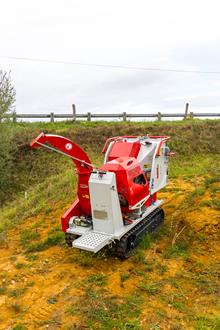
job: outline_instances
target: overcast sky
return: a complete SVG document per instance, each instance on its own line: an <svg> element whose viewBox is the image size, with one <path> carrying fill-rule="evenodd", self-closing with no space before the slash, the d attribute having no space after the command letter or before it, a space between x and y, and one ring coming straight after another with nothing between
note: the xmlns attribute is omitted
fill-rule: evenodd
<svg viewBox="0 0 220 330"><path fill-rule="evenodd" d="M16 109L18 113L71 113L71 104L75 102L78 112L139 112L183 112L186 101L190 103L191 111L204 112L220 112L220 74L201 74L132 70L40 62L23 61L1 58L7 56L44 59L58 61L103 64L121 66L185 70L220 71L220 1L210 0L165 0L132 0L59 0L0 0L0 70L10 70L17 93Z"/></svg>

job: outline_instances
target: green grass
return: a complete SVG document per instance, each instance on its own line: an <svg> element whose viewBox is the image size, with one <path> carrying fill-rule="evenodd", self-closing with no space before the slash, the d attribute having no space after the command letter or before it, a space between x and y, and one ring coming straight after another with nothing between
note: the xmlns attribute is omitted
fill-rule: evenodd
<svg viewBox="0 0 220 330"><path fill-rule="evenodd" d="M52 207L52 210L56 205L56 203L71 203L73 199L74 189L76 186L76 178L71 171L67 171L59 175L51 176L44 181L29 189L28 196L27 200L22 197L18 198L8 206L6 206L1 210L0 215L0 233L7 229L14 227L14 225L24 219L38 215L40 213L47 214L48 207ZM20 238L24 244L26 241L30 239L26 236L30 235L26 233ZM29 234L34 236L38 234L36 234Z"/></svg>
<svg viewBox="0 0 220 330"><path fill-rule="evenodd" d="M4 295L6 293L7 289L5 286L1 286L0 289L0 295Z"/></svg>
<svg viewBox="0 0 220 330"><path fill-rule="evenodd" d="M120 297L109 295L107 295L105 291L99 289L94 291L94 288L88 287L84 295L78 298L79 299L77 303L73 303L66 307L66 314L80 316L83 325L91 329L97 329L108 330L117 329L121 330L128 329L132 329L136 330L141 329L139 318L141 311L143 300L140 296L135 293L124 297Z"/></svg>
<svg viewBox="0 0 220 330"><path fill-rule="evenodd" d="M211 178L206 178L204 182L205 186L208 187L214 183L219 183L220 181L220 177L209 177Z"/></svg>
<svg viewBox="0 0 220 330"><path fill-rule="evenodd" d="M126 280L130 278L130 274L128 273L121 273L120 276L121 284L123 285Z"/></svg>
<svg viewBox="0 0 220 330"><path fill-rule="evenodd" d="M18 298L22 296L25 292L27 288L21 288L17 289L10 291L8 295L10 296L8 297Z"/></svg>
<svg viewBox="0 0 220 330"><path fill-rule="evenodd" d="M36 254L29 254L24 257L29 261L34 261L38 259L38 255Z"/></svg>
<svg viewBox="0 0 220 330"><path fill-rule="evenodd" d="M94 258L95 258L98 256L83 250L79 250L77 256L73 256L72 259L73 263L74 262L80 266L86 268L91 268L94 262Z"/></svg>
<svg viewBox="0 0 220 330"><path fill-rule="evenodd" d="M216 171L218 171L220 164L220 156L216 154L206 154L205 156L201 154L191 154L190 156L178 155L170 160L169 170L169 174L170 178L176 178L180 177L187 178L192 178L196 176L204 176L210 173L216 173Z"/></svg>
<svg viewBox="0 0 220 330"><path fill-rule="evenodd" d="M139 248L135 251L135 252L133 256L132 255L132 260L133 262L138 264L142 264L146 263L146 259L145 255L144 250L143 250Z"/></svg>
<svg viewBox="0 0 220 330"><path fill-rule="evenodd" d="M200 316L196 318L195 326L195 330L219 330L220 328L220 317L213 318L205 315L206 316Z"/></svg>
<svg viewBox="0 0 220 330"><path fill-rule="evenodd" d="M189 253L189 247L185 244L187 243L179 242L173 246L169 247L164 253L164 258L166 259L173 258L177 258L181 257L185 259L188 257Z"/></svg>
<svg viewBox="0 0 220 330"><path fill-rule="evenodd" d="M155 295L155 294L159 293L160 289L160 287L161 283L153 283L147 282L146 280L142 282L139 285L140 290L145 292L151 295Z"/></svg>
<svg viewBox="0 0 220 330"><path fill-rule="evenodd" d="M27 330L27 327L21 324L16 324L18 325L13 326L12 330Z"/></svg>
<svg viewBox="0 0 220 330"><path fill-rule="evenodd" d="M86 319L88 325L91 329L95 329L100 328L104 330L108 330L116 328L119 329L141 329L139 321L139 318L143 301L138 295L134 294L128 296L124 298L120 297L120 299L115 296L103 296L102 292L95 291L87 291L86 296L87 305L81 308L81 311Z"/></svg>
<svg viewBox="0 0 220 330"><path fill-rule="evenodd" d="M220 199L213 199L213 205L215 209L220 210Z"/></svg>
<svg viewBox="0 0 220 330"><path fill-rule="evenodd" d="M15 266L16 269L21 269L25 267L27 265L23 263L16 263Z"/></svg>
<svg viewBox="0 0 220 330"><path fill-rule="evenodd" d="M144 249L143 250L150 248L152 242L151 235L147 234L143 236L139 245L140 249Z"/></svg>
<svg viewBox="0 0 220 330"><path fill-rule="evenodd" d="M192 176L196 173L204 174L204 167L207 174L208 173L209 165L212 164L212 158L217 161L220 150L219 136L220 124L220 120L206 120L202 121L196 120L191 121L163 122L126 122L83 122L31 123L0 123L0 138L3 142L9 140L14 158L10 160L10 166L6 164L7 171L4 172L13 175L13 184L8 191L7 184L4 190L4 202L11 200L17 195L21 195L28 190L30 186L43 181L52 175L59 175L60 171L72 168L71 161L57 154L40 149L36 150L30 149L29 145L32 139L36 137L41 131L48 133L60 134L68 137L83 147L90 154L96 163L97 155L101 160L101 149L107 137L130 134L153 134L170 135L172 138L168 145L176 152L176 156L171 160L170 173L170 177L183 176ZM7 129L7 135L4 133ZM5 155L5 159L9 155Z"/></svg>
<svg viewBox="0 0 220 330"><path fill-rule="evenodd" d="M20 237L21 237L20 240L21 244L24 246L31 241L36 240L38 240L40 238L40 234L36 231L32 231L28 229L29 230L23 230Z"/></svg>
<svg viewBox="0 0 220 330"><path fill-rule="evenodd" d="M52 246L61 245L64 241L64 236L63 232L60 231L53 234L49 234L49 235L44 241L37 243L33 243L27 246L26 252L31 253L35 252L42 251Z"/></svg>
<svg viewBox="0 0 220 330"><path fill-rule="evenodd" d="M86 284L87 283L90 285L102 286L106 285L107 281L107 277L106 275L97 273L97 274L90 275L86 280Z"/></svg>

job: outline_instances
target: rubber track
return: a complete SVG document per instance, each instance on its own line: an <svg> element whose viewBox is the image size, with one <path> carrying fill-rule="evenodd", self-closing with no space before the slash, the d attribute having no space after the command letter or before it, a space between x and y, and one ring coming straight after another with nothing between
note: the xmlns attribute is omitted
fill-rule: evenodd
<svg viewBox="0 0 220 330"><path fill-rule="evenodd" d="M65 240L67 245L71 247L72 247L72 243L75 239L79 237L80 236L69 233L65 233Z"/></svg>
<svg viewBox="0 0 220 330"><path fill-rule="evenodd" d="M163 221L164 217L164 213L163 209L159 208L157 208L143 220L140 222L129 231L118 241L116 243L110 250L111 254L121 259L125 259L129 257L135 249L137 247L138 243L131 250L127 251L127 246L129 237L133 235L137 235L137 239L139 243L141 238L145 233L149 233L155 230ZM160 218L158 220L157 218L160 214Z"/></svg>

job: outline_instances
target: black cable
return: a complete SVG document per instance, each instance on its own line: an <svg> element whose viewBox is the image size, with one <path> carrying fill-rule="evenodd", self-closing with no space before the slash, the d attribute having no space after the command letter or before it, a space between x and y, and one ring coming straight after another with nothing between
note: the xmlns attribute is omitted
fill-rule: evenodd
<svg viewBox="0 0 220 330"><path fill-rule="evenodd" d="M113 69L135 70L138 71L153 71L164 72L183 73L204 74L220 74L220 71L212 71L192 70L180 70L176 69L156 68L148 67L128 66L120 65L100 64L92 63L72 62L62 61L56 60L52 60L36 58L21 57L7 56L0 55L0 58L15 60L28 61L35 62L52 63L59 64L72 65L85 66L102 68Z"/></svg>

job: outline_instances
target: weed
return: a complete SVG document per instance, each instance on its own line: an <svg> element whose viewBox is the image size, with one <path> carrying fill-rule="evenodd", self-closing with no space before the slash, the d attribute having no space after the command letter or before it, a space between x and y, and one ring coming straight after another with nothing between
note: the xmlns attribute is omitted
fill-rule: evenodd
<svg viewBox="0 0 220 330"><path fill-rule="evenodd" d="M50 319L42 320L40 320L36 321L36 322L40 327L45 326L45 328L60 329L61 327L61 321L59 316L55 316Z"/></svg>
<svg viewBox="0 0 220 330"><path fill-rule="evenodd" d="M159 287L159 283L149 283L143 282L139 284L139 287L141 290L153 295L159 292L160 288Z"/></svg>
<svg viewBox="0 0 220 330"><path fill-rule="evenodd" d="M0 288L0 295L4 295L6 292L7 291L5 286L1 287Z"/></svg>
<svg viewBox="0 0 220 330"><path fill-rule="evenodd" d="M146 249L150 248L151 244L151 237L148 233L147 235L144 235L143 238L142 238L140 243L139 246L140 249Z"/></svg>
<svg viewBox="0 0 220 330"><path fill-rule="evenodd" d="M53 234L50 234L44 242L45 246L48 247L56 245L58 245L63 242L64 238L64 236L63 232L60 231Z"/></svg>
<svg viewBox="0 0 220 330"><path fill-rule="evenodd" d="M144 270L148 272L152 272L154 269L155 263L151 261L147 260L145 264Z"/></svg>
<svg viewBox="0 0 220 330"><path fill-rule="evenodd" d="M212 207L213 203L212 200L205 200L199 203L201 204L198 204L202 207Z"/></svg>
<svg viewBox="0 0 220 330"><path fill-rule="evenodd" d="M58 300L58 297L56 296L52 296L48 298L47 303L50 304L56 304Z"/></svg>
<svg viewBox="0 0 220 330"><path fill-rule="evenodd" d="M64 236L63 232L56 232L58 233L51 234L42 242L34 244L32 244L28 246L26 251L29 252L35 252L44 250L52 246L59 245L64 242Z"/></svg>
<svg viewBox="0 0 220 330"><path fill-rule="evenodd" d="M102 286L106 285L106 282L107 276L103 274L96 274L89 276L86 280L86 282L89 284L93 284L97 286Z"/></svg>
<svg viewBox="0 0 220 330"><path fill-rule="evenodd" d="M34 261L38 259L38 255L36 254L29 254L24 257L29 261Z"/></svg>
<svg viewBox="0 0 220 330"><path fill-rule="evenodd" d="M157 266L158 271L160 275L163 275L168 269L167 265L159 263Z"/></svg>
<svg viewBox="0 0 220 330"><path fill-rule="evenodd" d="M10 291L9 293L9 297L12 297L17 298L21 296L26 290L26 288L18 288L18 289Z"/></svg>
<svg viewBox="0 0 220 330"><path fill-rule="evenodd" d="M189 193L186 199L186 203L189 205L192 205L194 203L195 199L205 194L206 190L204 187L200 187L198 188L197 188L193 191Z"/></svg>
<svg viewBox="0 0 220 330"><path fill-rule="evenodd" d="M173 258L179 258L177 257L187 258L188 256L188 247L185 243L181 242L179 243L177 243L173 246L172 246L165 251L164 256L166 259Z"/></svg>
<svg viewBox="0 0 220 330"><path fill-rule="evenodd" d="M1 232L1 227L0 229L0 247L3 247L7 246L8 242L7 244L7 233L5 232Z"/></svg>
<svg viewBox="0 0 220 330"><path fill-rule="evenodd" d="M67 307L65 311L66 314L69 315L75 315L77 312L77 308L73 305L71 305Z"/></svg>
<svg viewBox="0 0 220 330"><path fill-rule="evenodd" d="M92 254L86 251L78 251L76 258L74 258L74 261L79 265L86 268L91 267L93 263L94 257Z"/></svg>
<svg viewBox="0 0 220 330"><path fill-rule="evenodd" d="M45 227L45 222L43 220L39 220L41 221L38 221L32 224L32 226L31 226L33 229L41 227Z"/></svg>
<svg viewBox="0 0 220 330"><path fill-rule="evenodd" d="M157 323L153 323L149 325L149 329L152 330L160 330L161 328L159 322L155 322Z"/></svg>
<svg viewBox="0 0 220 330"><path fill-rule="evenodd" d="M207 187L214 183L216 183L220 182L220 178L218 177L213 177L209 178L206 178L204 182L204 185Z"/></svg>
<svg viewBox="0 0 220 330"><path fill-rule="evenodd" d="M17 304L19 303L13 303L15 304L11 304L9 307L13 312L18 313L22 312L22 308L21 305Z"/></svg>
<svg viewBox="0 0 220 330"><path fill-rule="evenodd" d="M24 246L31 241L36 240L38 240L40 238L40 234L37 231L23 230L21 234L21 238L20 241L23 246Z"/></svg>
<svg viewBox="0 0 220 330"><path fill-rule="evenodd" d="M121 273L120 276L121 284L123 284L128 278L129 280L130 275L127 273Z"/></svg>
<svg viewBox="0 0 220 330"><path fill-rule="evenodd" d="M206 239L205 234L200 232L201 233L197 233L196 236L196 237L199 241L204 242Z"/></svg>
<svg viewBox="0 0 220 330"><path fill-rule="evenodd" d="M220 191L220 187L218 186L212 186L211 185L210 190L213 194L219 193Z"/></svg>
<svg viewBox="0 0 220 330"><path fill-rule="evenodd" d="M186 307L184 303L180 301L173 301L170 303L172 307L173 307L179 311L182 312L186 311Z"/></svg>
<svg viewBox="0 0 220 330"><path fill-rule="evenodd" d="M195 282L198 287L204 292L208 294L213 294L218 293L219 288L218 284L215 280L209 279L207 278L207 274L198 274L196 278L195 277Z"/></svg>
<svg viewBox="0 0 220 330"><path fill-rule="evenodd" d="M157 309L156 312L156 314L160 317L164 318L168 316L167 315L166 311L160 310L162 309Z"/></svg>
<svg viewBox="0 0 220 330"><path fill-rule="evenodd" d="M16 263L15 265L16 269L21 269L25 267L26 265L23 263Z"/></svg>
<svg viewBox="0 0 220 330"><path fill-rule="evenodd" d="M215 318L211 318L207 316L200 316L196 318L195 329L196 330L219 330L220 328L220 317Z"/></svg>
<svg viewBox="0 0 220 330"><path fill-rule="evenodd" d="M132 269L130 272L132 275L137 276L142 276L146 277L146 273L145 270L136 269Z"/></svg>
<svg viewBox="0 0 220 330"><path fill-rule="evenodd" d="M162 226L157 230L151 234L151 239L156 242L161 241L161 240L163 237L168 235L170 230L170 228L168 226L164 225Z"/></svg>
<svg viewBox="0 0 220 330"><path fill-rule="evenodd" d="M142 264L146 262L146 259L144 251L140 249L137 249L133 257L132 258L135 263Z"/></svg>
<svg viewBox="0 0 220 330"><path fill-rule="evenodd" d="M136 330L141 328L138 318L141 312L142 300L137 294L130 295L119 299L118 297L114 296L105 296L103 291L95 291L89 287L86 291L85 296L81 297L81 298L77 305L76 310L71 308L67 310L67 313L81 314L87 322L88 327L91 329L97 329L97 328L105 330L116 329L134 329Z"/></svg>
<svg viewBox="0 0 220 330"><path fill-rule="evenodd" d="M220 210L220 199L214 199L213 201L213 205L215 209Z"/></svg>
<svg viewBox="0 0 220 330"><path fill-rule="evenodd" d="M27 328L27 327L21 324L16 324L18 325L13 326L12 330L26 330Z"/></svg>
<svg viewBox="0 0 220 330"><path fill-rule="evenodd" d="M220 199L214 199L210 200L202 201L200 204L200 206L204 206L211 207L215 209L220 210Z"/></svg>
<svg viewBox="0 0 220 330"><path fill-rule="evenodd" d="M52 211L52 208L50 206L46 206L44 211L45 215L49 215Z"/></svg>

